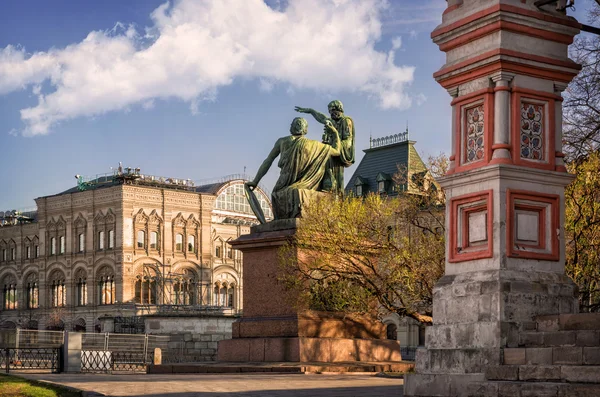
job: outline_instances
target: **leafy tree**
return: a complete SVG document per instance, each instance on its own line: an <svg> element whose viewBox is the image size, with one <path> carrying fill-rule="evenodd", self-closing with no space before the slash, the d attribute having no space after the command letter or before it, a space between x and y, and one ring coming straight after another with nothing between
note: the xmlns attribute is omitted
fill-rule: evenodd
<svg viewBox="0 0 600 397"><path fill-rule="evenodd" d="M413 318L422 323L431 323L433 286L443 274L445 258L443 194L429 173L415 177L401 169L395 177L396 184L400 186L408 182L411 193L401 192L395 196L387 197L372 193L364 197L340 197L325 195L303 210L303 215L294 240L282 249L280 257L284 272L282 278L287 287L299 292L301 306L316 310L327 310L353 312L372 312L377 310L395 313ZM447 163L444 156L429 161L437 167Z"/></svg>
<svg viewBox="0 0 600 397"><path fill-rule="evenodd" d="M566 272L579 287L579 298L582 311L600 311L600 158L599 152L593 152L586 157L569 164L569 171L575 174L576 178L565 190L566 218L565 226L566 238Z"/></svg>

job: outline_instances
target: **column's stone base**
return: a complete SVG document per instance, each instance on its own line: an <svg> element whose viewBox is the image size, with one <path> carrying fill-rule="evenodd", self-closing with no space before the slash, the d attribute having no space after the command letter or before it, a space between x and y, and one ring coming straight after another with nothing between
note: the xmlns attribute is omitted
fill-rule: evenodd
<svg viewBox="0 0 600 397"><path fill-rule="evenodd" d="M568 277L559 273L502 269L470 272L442 277L434 288L433 313L434 325L426 329L426 348L418 349L416 359L416 373L405 376L404 396L471 396L474 391L469 383L486 381L486 372L491 367L502 366L505 362L506 348L517 348L521 342L520 336L537 328L536 317L576 312L578 308L575 296L576 287Z"/></svg>
<svg viewBox="0 0 600 397"><path fill-rule="evenodd" d="M340 338L274 337L272 338L243 338L220 341L218 347L218 362L298 362L302 363L327 362L348 362L353 361L376 362L384 362L401 361L399 341L379 339L360 339Z"/></svg>
<svg viewBox="0 0 600 397"><path fill-rule="evenodd" d="M466 391L471 383L482 382L486 379L483 373L475 373L471 374L415 374L405 375L404 384L404 396L426 397L467 396Z"/></svg>

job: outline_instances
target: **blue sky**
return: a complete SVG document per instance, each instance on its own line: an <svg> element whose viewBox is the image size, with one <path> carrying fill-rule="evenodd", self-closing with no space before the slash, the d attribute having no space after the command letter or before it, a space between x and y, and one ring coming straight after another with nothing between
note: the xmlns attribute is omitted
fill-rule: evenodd
<svg viewBox="0 0 600 397"><path fill-rule="evenodd" d="M121 161L124 166L140 167L143 173L189 179L197 181L245 172L253 176L277 138L288 134L291 120L295 117L294 106L310 107L325 112L328 101L339 98L356 124L357 164L369 143L369 136L380 137L404 131L408 122L410 134L422 156L450 151L450 97L431 77L444 62L444 56L430 40L429 34L441 20L445 0L397 0L385 2L377 0L268 0L185 0L166 3L160 0L47 1L17 0L1 3L0 16L0 178L4 181L0 196L0 210L33 207L35 197L55 194L75 185L75 174L90 176L108 172ZM275 163L262 183L271 189L279 173ZM320 139L322 127L309 118L309 138ZM583 4L575 15L583 17L587 0L580 0ZM346 170L347 180L354 168Z"/></svg>

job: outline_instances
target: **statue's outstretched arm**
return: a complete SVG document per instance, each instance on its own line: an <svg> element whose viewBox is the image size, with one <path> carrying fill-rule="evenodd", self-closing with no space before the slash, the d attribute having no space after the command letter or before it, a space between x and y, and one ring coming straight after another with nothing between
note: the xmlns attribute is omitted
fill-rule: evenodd
<svg viewBox="0 0 600 397"><path fill-rule="evenodd" d="M255 177L253 181L249 182L246 182L246 185L250 187L253 191L260 181L268 171L274 160L280 153L280 140L278 140L273 148L267 157L263 162L259 168Z"/></svg>
<svg viewBox="0 0 600 397"><path fill-rule="evenodd" d="M295 109L297 112L310 114L314 117L316 121L324 125L329 118L326 115L315 110L310 108L304 108L296 106Z"/></svg>

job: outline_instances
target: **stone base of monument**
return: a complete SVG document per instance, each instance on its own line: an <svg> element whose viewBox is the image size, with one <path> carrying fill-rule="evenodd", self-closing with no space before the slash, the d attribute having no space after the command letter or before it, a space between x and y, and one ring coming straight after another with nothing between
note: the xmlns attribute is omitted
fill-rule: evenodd
<svg viewBox="0 0 600 397"><path fill-rule="evenodd" d="M294 293L285 289L279 279L280 271L280 248L295 235L298 219L288 219L253 227L251 234L242 236L231 244L244 254L244 271L243 278L244 302L243 317L233 325L232 334L234 339L219 341L217 357L219 362L259 362L336 363L351 362L356 363L401 362L399 341L385 339L385 326L374 318L362 316L299 310L295 305ZM296 251L296 255L301 256L303 251Z"/></svg>
<svg viewBox="0 0 600 397"><path fill-rule="evenodd" d="M416 360L416 373L405 376L404 396L494 396L600 396L600 314L572 314L577 308L574 285L568 277L556 273L499 271L477 272L443 277L434 290L434 326L427 328L426 347L418 350Z"/></svg>

